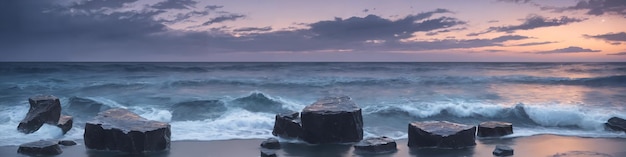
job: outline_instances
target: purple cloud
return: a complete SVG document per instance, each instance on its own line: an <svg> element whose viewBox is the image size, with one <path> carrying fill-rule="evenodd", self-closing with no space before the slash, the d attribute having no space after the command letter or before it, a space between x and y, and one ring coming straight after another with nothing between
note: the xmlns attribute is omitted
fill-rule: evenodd
<svg viewBox="0 0 626 157"><path fill-rule="evenodd" d="M536 54L550 54L567 53L577 53L594 52L601 52L601 50L597 50L587 49L579 47L574 46L570 46L570 47L558 49L548 51L544 51L536 52Z"/></svg>

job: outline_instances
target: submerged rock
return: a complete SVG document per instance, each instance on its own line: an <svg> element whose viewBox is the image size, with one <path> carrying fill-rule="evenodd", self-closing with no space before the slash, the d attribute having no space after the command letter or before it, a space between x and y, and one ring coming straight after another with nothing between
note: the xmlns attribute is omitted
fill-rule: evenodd
<svg viewBox="0 0 626 157"><path fill-rule="evenodd" d="M304 131L303 139L307 142L315 144L322 143L334 143L357 142L363 139L363 123L361 111L361 108L352 101L350 97L344 96L340 97L327 97L320 99L314 103L304 108L301 114L302 127Z"/></svg>
<svg viewBox="0 0 626 157"><path fill-rule="evenodd" d="M514 150L511 148L507 146L501 145L497 145L492 153L493 155L498 156L510 156L514 154Z"/></svg>
<svg viewBox="0 0 626 157"><path fill-rule="evenodd" d="M70 146L77 145L77 143L73 141L69 140L62 140L57 142L59 143L57 144L65 146Z"/></svg>
<svg viewBox="0 0 626 157"><path fill-rule="evenodd" d="M57 155L62 153L63 152L60 147L56 142L41 140L39 141L38 141L27 143L20 145L17 151L18 153L35 156L46 155L44 156L53 155Z"/></svg>
<svg viewBox="0 0 626 157"><path fill-rule="evenodd" d="M172 119L177 121L192 120L197 120L212 119L217 118L227 111L227 108L223 102L218 100L198 100L196 101L190 101L178 103L173 105L172 110Z"/></svg>
<svg viewBox="0 0 626 157"><path fill-rule="evenodd" d="M262 142L260 146L263 148L272 149L279 149L281 148L280 141L279 143L278 139L274 138L268 138L268 139Z"/></svg>
<svg viewBox="0 0 626 157"><path fill-rule="evenodd" d="M73 118L72 116L62 115L59 120L57 124L57 127L61 128L63 132L63 134L66 134L72 128L73 124Z"/></svg>
<svg viewBox="0 0 626 157"><path fill-rule="evenodd" d="M383 153L392 152L397 150L397 146L395 141L393 139L386 137L382 136L384 137L371 138L365 139L354 145L355 150L356 152L373 153Z"/></svg>
<svg viewBox="0 0 626 157"><path fill-rule="evenodd" d="M472 126L454 123L446 121L428 121L424 122L413 122L408 125L408 135L409 139L408 144L409 147L429 147L452 148L460 148L465 147L472 146L476 145L475 141L476 127Z"/></svg>
<svg viewBox="0 0 626 157"><path fill-rule="evenodd" d="M618 117L613 117L609 119L605 125L609 128L613 130L619 131L623 131L626 132L626 120Z"/></svg>
<svg viewBox="0 0 626 157"><path fill-rule="evenodd" d="M105 150L116 150L131 153L141 153L149 151L157 151L166 150L170 148L171 126L167 123L148 120L140 116L125 109L117 108L101 112L92 120L87 122L85 125L84 139L85 145L88 149Z"/></svg>
<svg viewBox="0 0 626 157"><path fill-rule="evenodd" d="M304 132L303 132L298 112L292 112L288 113L280 113L275 116L275 122L274 127L272 133L275 136L277 136L285 138L300 138L302 137Z"/></svg>
<svg viewBox="0 0 626 157"><path fill-rule="evenodd" d="M478 133L476 134L480 137L496 137L501 136L508 135L513 133L513 127L511 123L494 121L490 121L488 122L484 122L479 124L478 129Z"/></svg>
<svg viewBox="0 0 626 157"><path fill-rule="evenodd" d="M36 131L40 129L40 128L44 123L53 125L57 125L60 117L61 111L61 107L59 99L57 97L50 95L40 95L33 97L29 98L30 107L28 112L24 119L20 122L17 128L20 132L28 134Z"/></svg>

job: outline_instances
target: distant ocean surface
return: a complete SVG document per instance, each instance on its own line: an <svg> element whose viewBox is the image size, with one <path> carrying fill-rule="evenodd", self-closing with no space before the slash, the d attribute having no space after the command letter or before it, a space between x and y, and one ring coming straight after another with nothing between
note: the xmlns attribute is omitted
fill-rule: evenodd
<svg viewBox="0 0 626 157"><path fill-rule="evenodd" d="M626 138L626 133L605 131L603 123L612 116L626 118L626 63L0 63L0 146L15 145L41 139L83 139L84 124L99 111L115 107L126 108L148 119L169 122L172 126L172 140L213 140L267 138L271 136L275 114L289 110L300 111L307 105L324 96L341 95L350 96L363 110L365 136L386 136L398 139L407 138L407 125L410 121L443 120L473 125L490 120L513 122L516 132L508 137L529 136L539 134L551 134L572 136ZM66 135L62 135L61 130L53 126L45 126L35 133L26 135L18 132L16 128L28 111L28 98L40 94L50 94L60 98L64 113L75 117L74 127Z"/></svg>

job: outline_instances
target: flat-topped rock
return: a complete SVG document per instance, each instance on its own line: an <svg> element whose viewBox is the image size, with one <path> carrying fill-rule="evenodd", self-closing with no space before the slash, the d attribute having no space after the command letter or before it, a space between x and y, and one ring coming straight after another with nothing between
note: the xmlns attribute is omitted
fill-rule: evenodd
<svg viewBox="0 0 626 157"><path fill-rule="evenodd" d="M41 140L39 141L38 141L27 143L20 145L17 151L19 153L34 156L38 156L45 155L43 156L56 155L60 154L63 152L60 147L56 142Z"/></svg>
<svg viewBox="0 0 626 157"><path fill-rule="evenodd" d="M28 134L39 130L41 126L45 123L47 124L56 125L60 117L61 111L61 107L59 99L57 97L50 95L40 95L29 98L29 103L30 107L28 112L24 119L20 122L17 128L20 132Z"/></svg>
<svg viewBox="0 0 626 157"><path fill-rule="evenodd" d="M318 100L314 103L305 107L301 114L302 129L304 130L303 140L309 143L317 144L320 143L336 143L357 142L363 139L363 123L361 111L361 108L352 101L350 97L344 96L338 97L326 97Z"/></svg>
<svg viewBox="0 0 626 157"><path fill-rule="evenodd" d="M261 149L260 151L261 155L259 156L264 157L277 157L276 152L275 150L267 149Z"/></svg>
<svg viewBox="0 0 626 157"><path fill-rule="evenodd" d="M57 122L57 127L61 128L63 132L63 134L66 134L72 128L73 124L73 117L71 116L66 115L62 115L59 119L58 124Z"/></svg>
<svg viewBox="0 0 626 157"><path fill-rule="evenodd" d="M65 146L70 146L77 145L77 143L73 141L69 140L62 140L57 142L59 143L57 144Z"/></svg>
<svg viewBox="0 0 626 157"><path fill-rule="evenodd" d="M301 123L301 119L299 117L299 113L297 112L290 112L286 113L282 113L276 114L275 118L275 122L272 133L274 136L278 136L284 138L300 138L302 137L304 132L302 129Z"/></svg>
<svg viewBox="0 0 626 157"><path fill-rule="evenodd" d="M503 136L511 134L513 134L513 127L511 123L494 121L489 121L487 122L479 123L477 136L482 137L494 137Z"/></svg>
<svg viewBox="0 0 626 157"><path fill-rule="evenodd" d="M495 156L510 156L514 154L514 150L511 148L507 146L501 145L497 145L492 153Z"/></svg>
<svg viewBox="0 0 626 157"><path fill-rule="evenodd" d="M408 134L409 138L408 145L410 147L429 147L452 148L461 148L476 145L475 141L476 127L474 126L467 125L449 122L447 121L427 121L423 122L415 122L409 123L408 128Z"/></svg>
<svg viewBox="0 0 626 157"><path fill-rule="evenodd" d="M387 137L381 137L371 138L365 139L354 145L355 150L356 152L365 153L385 153L392 152L397 150L397 146L396 141L392 139Z"/></svg>
<svg viewBox="0 0 626 157"><path fill-rule="evenodd" d="M149 120L148 120L140 116L125 109L118 108L114 108L99 113L93 120L89 121L85 124L85 131L84 136L85 146L90 149L103 150L114 150L131 153L142 153L148 151L157 151L166 150L170 148L171 126L167 123Z"/></svg>
<svg viewBox="0 0 626 157"><path fill-rule="evenodd" d="M623 131L626 132L626 120L618 117L613 117L609 119L605 125L609 128L613 130L619 131Z"/></svg>

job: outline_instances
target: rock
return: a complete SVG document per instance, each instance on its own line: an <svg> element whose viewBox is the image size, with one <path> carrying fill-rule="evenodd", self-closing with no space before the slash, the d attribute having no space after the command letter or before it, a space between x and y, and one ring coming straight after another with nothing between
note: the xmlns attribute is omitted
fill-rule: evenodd
<svg viewBox="0 0 626 157"><path fill-rule="evenodd" d="M219 117L228 110L223 102L218 100L197 100L195 101L191 101L181 102L173 105L171 110L172 112L172 119L177 121L196 120L214 119Z"/></svg>
<svg viewBox="0 0 626 157"><path fill-rule="evenodd" d="M50 95L41 95L29 98L30 107L28 112L24 119L21 121L17 128L20 132L28 134L37 131L45 123L53 125L56 125L60 117L61 111L60 101L57 97Z"/></svg>
<svg viewBox="0 0 626 157"><path fill-rule="evenodd" d="M260 150L261 154L261 157L277 157L276 152L274 150L266 149L262 149Z"/></svg>
<svg viewBox="0 0 626 157"><path fill-rule="evenodd" d="M324 143L334 143L357 142L363 139L363 123L361 111L361 108L352 101L350 97L344 96L340 97L327 97L320 99L316 102L304 108L301 114L302 127L304 131L303 140L309 143L315 144Z"/></svg>
<svg viewBox="0 0 626 157"><path fill-rule="evenodd" d="M510 156L514 154L514 150L511 148L507 146L501 145L497 145L494 150L492 154L496 156Z"/></svg>
<svg viewBox="0 0 626 157"><path fill-rule="evenodd" d="M18 153L35 156L46 155L46 156L51 155L57 155L62 153L63 152L60 147L56 142L40 140L41 141L38 141L27 143L20 145L17 151Z"/></svg>
<svg viewBox="0 0 626 157"><path fill-rule="evenodd" d="M268 139L262 142L260 146L263 148L272 149L280 149L281 147L280 143L279 143L278 139L274 138L268 138Z"/></svg>
<svg viewBox="0 0 626 157"><path fill-rule="evenodd" d="M275 117L275 122L274 127L272 133L275 136L277 136L285 138L300 138L303 136L303 132L301 124L301 121L299 117L299 113L297 112L293 112L289 113L285 113L277 114Z"/></svg>
<svg viewBox="0 0 626 157"><path fill-rule="evenodd" d="M84 139L85 145L88 149L105 150L116 150L131 153L141 153L151 151L157 151L166 150L170 148L171 126L167 123L148 120L140 116L125 109L115 108L101 112L92 120L87 122L85 125Z"/></svg>
<svg viewBox="0 0 626 157"><path fill-rule="evenodd" d="M392 152L397 150L397 146L395 141L393 139L386 137L382 137L365 139L354 145L355 151L359 152L374 153L383 153Z"/></svg>
<svg viewBox="0 0 626 157"><path fill-rule="evenodd" d="M626 120L618 117L613 117L609 119L605 125L609 128L613 130L619 131L623 131L626 132Z"/></svg>
<svg viewBox="0 0 626 157"><path fill-rule="evenodd" d="M63 134L66 134L72 128L73 124L73 118L72 116L62 115L59 120L57 124L57 127L61 128L63 132Z"/></svg>
<svg viewBox="0 0 626 157"><path fill-rule="evenodd" d="M446 121L428 121L424 122L413 122L408 125L408 135L409 139L408 144L409 147L428 147L451 148L461 148L476 145L475 141L476 127L472 126L454 123Z"/></svg>
<svg viewBox="0 0 626 157"><path fill-rule="evenodd" d="M480 137L496 137L501 136L508 135L513 133L513 127L511 123L504 122L490 121L488 122L484 122L479 124L478 129L478 134L476 134Z"/></svg>
<svg viewBox="0 0 626 157"><path fill-rule="evenodd" d="M65 146L70 146L77 145L77 143L73 141L69 140L62 140L57 142L59 143L57 144Z"/></svg>

